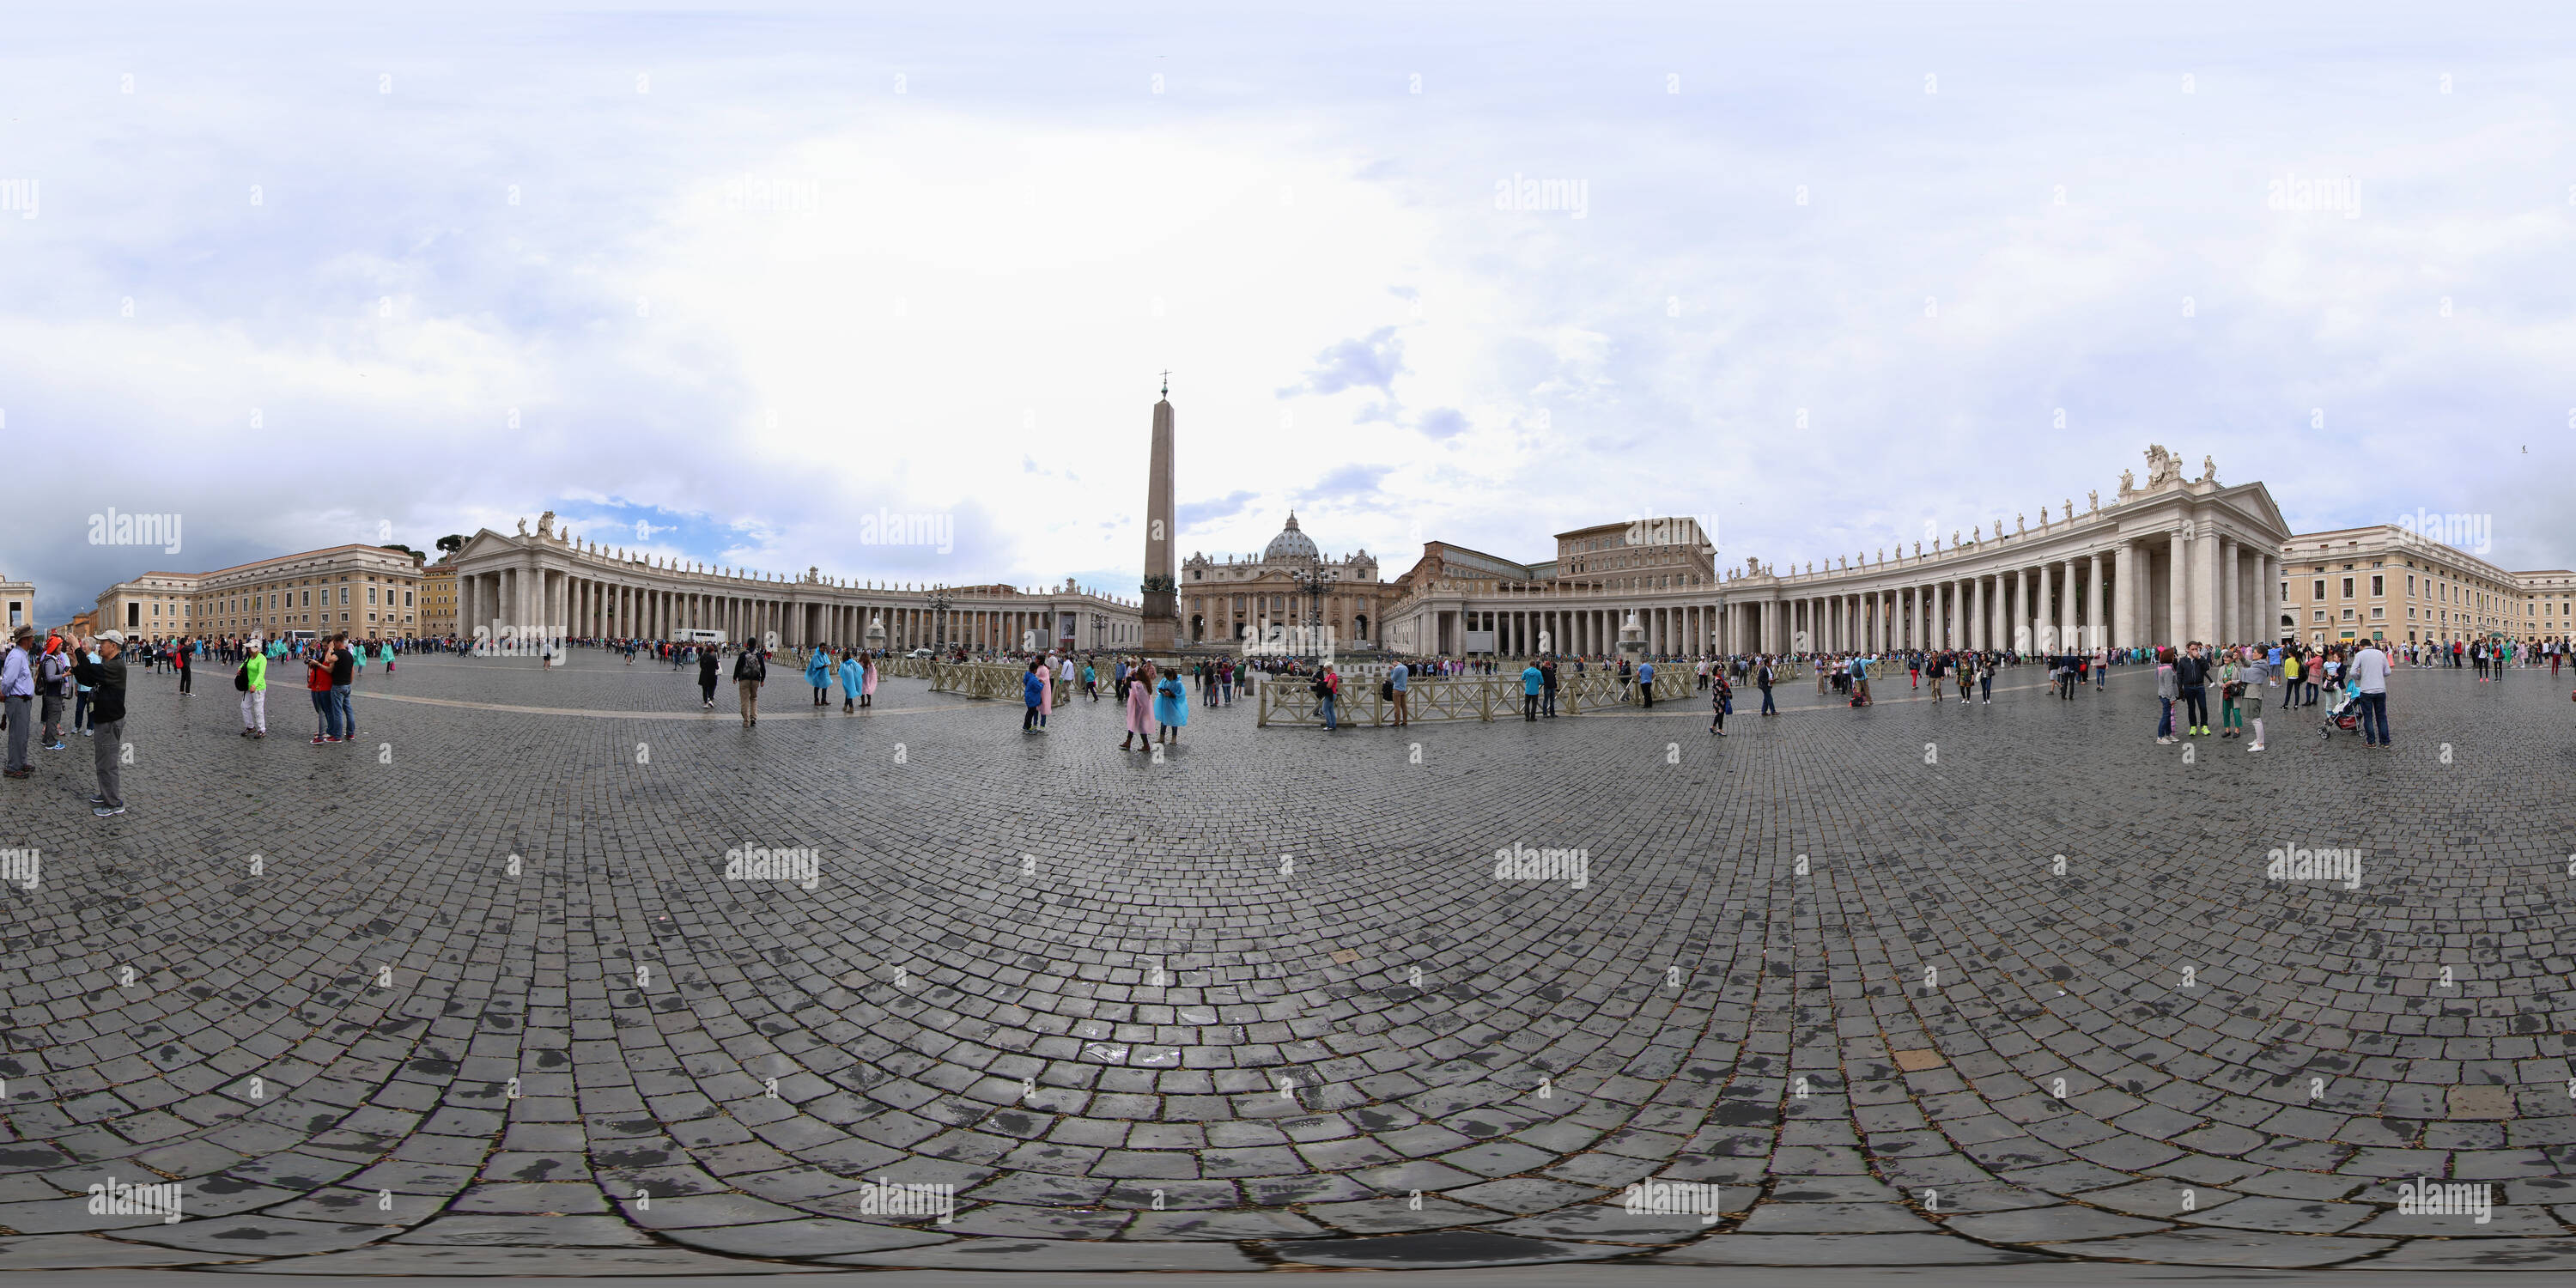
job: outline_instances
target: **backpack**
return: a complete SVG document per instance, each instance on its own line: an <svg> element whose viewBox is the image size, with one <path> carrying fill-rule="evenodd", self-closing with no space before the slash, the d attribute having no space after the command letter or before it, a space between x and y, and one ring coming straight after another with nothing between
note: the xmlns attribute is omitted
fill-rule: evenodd
<svg viewBox="0 0 2576 1288"><path fill-rule="evenodd" d="M249 668L246 660L237 670L234 680L234 686L237 691L247 693L250 687L249 680Z"/></svg>
<svg viewBox="0 0 2576 1288"><path fill-rule="evenodd" d="M1391 678L1387 679L1382 679L1380 688L1381 700L1392 702L1394 695L1394 688Z"/></svg>

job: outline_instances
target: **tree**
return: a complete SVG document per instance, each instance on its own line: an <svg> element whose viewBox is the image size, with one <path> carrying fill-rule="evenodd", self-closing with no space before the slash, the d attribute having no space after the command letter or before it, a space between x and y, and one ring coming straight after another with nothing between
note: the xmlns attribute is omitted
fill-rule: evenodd
<svg viewBox="0 0 2576 1288"><path fill-rule="evenodd" d="M394 550L419 557L421 553L406 545L391 542L380 547L385 549Z"/></svg>
<svg viewBox="0 0 2576 1288"><path fill-rule="evenodd" d="M465 543L465 539L461 535L451 534L439 538L435 544L435 548L441 552L452 553L459 551Z"/></svg>

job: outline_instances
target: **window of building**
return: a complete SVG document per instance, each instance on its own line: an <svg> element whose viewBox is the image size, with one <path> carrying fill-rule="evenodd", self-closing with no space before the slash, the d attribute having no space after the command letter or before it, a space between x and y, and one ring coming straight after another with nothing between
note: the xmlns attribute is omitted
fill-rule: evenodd
<svg viewBox="0 0 2576 1288"><path fill-rule="evenodd" d="M2348 599L2354 597L2355 579L2351 577L2343 577L2340 583L2340 597Z"/></svg>
<svg viewBox="0 0 2576 1288"><path fill-rule="evenodd" d="M2318 600L2324 599L2326 595L2326 583L2323 578L2314 579L2312 591L2312 598Z"/></svg>
<svg viewBox="0 0 2576 1288"><path fill-rule="evenodd" d="M2385 578L2381 575L2375 575L2370 578L2371 596L2375 598L2385 596Z"/></svg>

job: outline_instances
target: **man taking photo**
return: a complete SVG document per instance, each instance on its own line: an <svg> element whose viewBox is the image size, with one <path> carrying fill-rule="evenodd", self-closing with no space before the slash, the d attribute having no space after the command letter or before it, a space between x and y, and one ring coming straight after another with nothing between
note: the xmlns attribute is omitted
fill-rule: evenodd
<svg viewBox="0 0 2576 1288"><path fill-rule="evenodd" d="M120 631L109 630L94 638L81 641L73 661L73 674L78 682L89 687L94 734L93 763L99 789L90 799L95 817L106 818L126 812L120 789L122 724L126 714L126 665L122 658L124 637Z"/></svg>

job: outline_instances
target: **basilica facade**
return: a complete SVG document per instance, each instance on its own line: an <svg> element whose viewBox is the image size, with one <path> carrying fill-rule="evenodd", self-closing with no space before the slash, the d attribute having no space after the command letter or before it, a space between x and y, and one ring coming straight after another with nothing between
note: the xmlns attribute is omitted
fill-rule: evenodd
<svg viewBox="0 0 2576 1288"><path fill-rule="evenodd" d="M1397 596L1397 588L1380 580L1378 560L1364 549L1336 558L1326 556L1291 512L1283 529L1256 558L1214 558L1195 552L1182 566L1178 585L1184 638L1193 645L1261 641L1300 627L1321 624L1339 648L1378 647L1387 608Z"/></svg>

